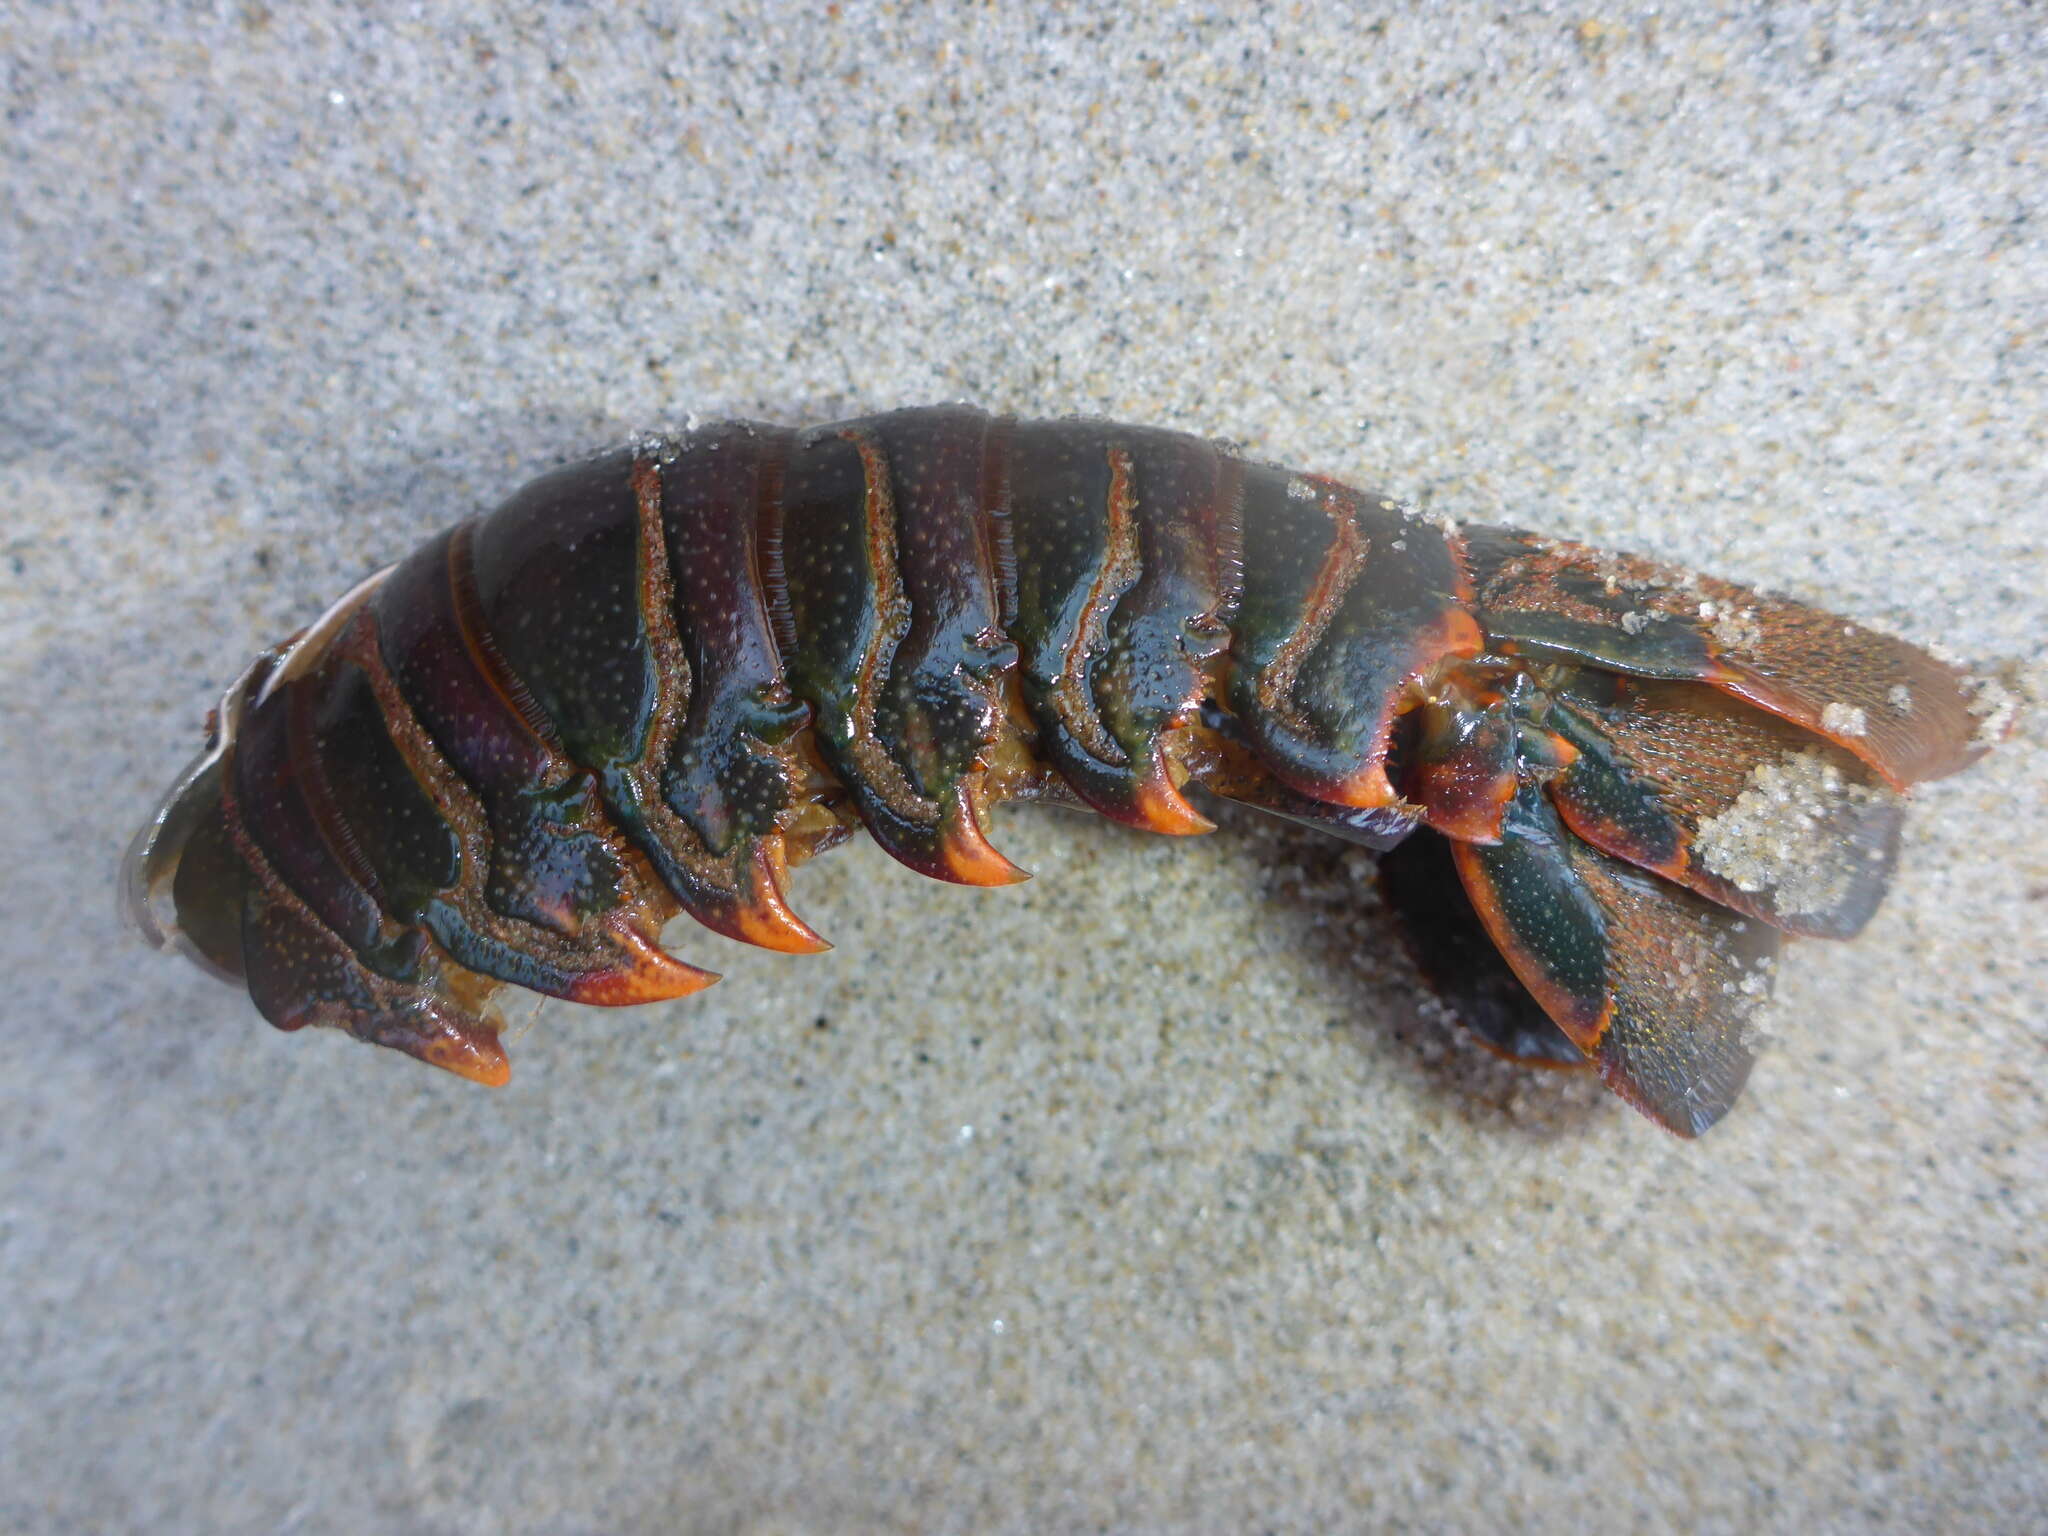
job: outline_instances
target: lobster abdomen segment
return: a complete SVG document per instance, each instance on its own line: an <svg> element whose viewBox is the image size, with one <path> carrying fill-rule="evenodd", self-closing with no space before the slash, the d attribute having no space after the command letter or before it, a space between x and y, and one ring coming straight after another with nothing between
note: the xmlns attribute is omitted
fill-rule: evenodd
<svg viewBox="0 0 2048 1536"><path fill-rule="evenodd" d="M1005 433L1004 517L1013 585L1005 610L1020 650L1022 695L1036 729L1038 753L1084 801L1113 819L1159 832L1200 832L1211 825L1180 794L1167 759L1167 734L1192 720L1208 685L1206 666L1228 646L1228 617L1239 601L1242 515L1237 468L1210 444L1175 434L1075 422L1018 424Z"/></svg>
<svg viewBox="0 0 2048 1536"><path fill-rule="evenodd" d="M486 1081L505 1072L488 996L500 982L594 1003L679 996L715 978L661 952L655 937L678 910L734 937L797 953L824 946L785 900L786 868L863 825L909 868L970 885L1022 878L986 838L988 807L1005 798L1066 800L1152 831L1207 831L1190 785L1382 848L1424 825L1453 842L1467 910L1434 874L1390 884L1397 908L1473 936L1426 947L1431 970L1496 951L1508 966L1467 987L1484 1039L1518 1056L1591 1060L1629 1101L1685 1135L1713 1122L1741 1088L1776 931L1853 934L1881 895L1897 842L1897 785L1958 767L1983 749L1960 675L1898 641L1708 578L1500 529L1459 530L1327 479L1260 465L1192 436L1091 421L1023 422L939 406L797 431L730 423L636 445L540 478L485 518L441 534L254 667L222 705L209 754L136 843L129 894L144 930L246 979L261 1011L283 1028L326 1022Z"/></svg>
<svg viewBox="0 0 2048 1536"><path fill-rule="evenodd" d="M794 741L811 721L810 709L791 692L773 629L766 572L779 557L780 490L794 434L778 429L730 423L650 446L635 469L643 509L651 495L659 508L659 541L643 530L642 565L660 579L642 578L643 602L652 612L659 685L656 707L665 731L648 755L661 802L674 817L661 841L660 868L685 909L714 931L785 952L815 952L829 946L790 910L781 890L780 829L800 811L799 789L808 768Z"/></svg>
<svg viewBox="0 0 2048 1536"><path fill-rule="evenodd" d="M814 739L825 764L847 790L862 821L886 850L919 872L972 884L1021 878L987 843L978 824L971 781L1001 729L1003 679L1017 655L999 629L999 602L982 499L987 421L974 412L903 413L804 433L792 453L781 504L781 591L786 661L796 692L812 706Z"/></svg>
<svg viewBox="0 0 2048 1536"><path fill-rule="evenodd" d="M1281 781L1312 799L1357 807L1391 804L1397 796L1385 764L1395 715L1412 704L1408 688L1442 660L1478 654L1484 640L1468 606L1461 549L1445 528L1416 517L1389 499L1319 478L1254 465L1246 471L1247 538L1243 600L1234 627L1228 700L1255 749Z"/></svg>

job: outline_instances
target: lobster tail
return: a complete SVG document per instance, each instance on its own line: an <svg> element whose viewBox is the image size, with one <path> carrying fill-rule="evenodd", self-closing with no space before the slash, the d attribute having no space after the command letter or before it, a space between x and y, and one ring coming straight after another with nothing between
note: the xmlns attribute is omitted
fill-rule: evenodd
<svg viewBox="0 0 2048 1536"><path fill-rule="evenodd" d="M1464 535L1478 609L1489 633L1530 654L1569 657L1635 677L1705 682L1841 746L1898 788L1957 772L1985 752L1998 733L1985 731L1978 697L1958 670L1896 638L1799 603L1634 555L1618 554L1502 528L1472 527Z"/></svg>
<svg viewBox="0 0 2048 1536"><path fill-rule="evenodd" d="M326 1023L482 1082L507 1076L491 995L503 984L607 1006L678 997L717 979L658 947L672 916L785 953L827 947L785 899L786 870L862 826L906 868L969 886L1024 878L988 839L987 810L1006 797L1086 806L1127 825L1179 835L1211 830L1193 787L1386 851L1388 900L1409 919L1424 968L1487 1044L1520 1060L1595 1067L1626 1100L1684 1136L1711 1126L1743 1087L1780 933L1847 938L1870 918L1894 866L1906 785L1966 765L1997 731L1956 672L1901 642L1796 604L1650 562L1495 528L1457 529L1330 480L1257 464L1195 437L1092 421L1022 422L940 406L795 431L740 422L647 441L547 475L358 586L297 638L260 658L223 699L208 748L137 842L127 872L129 908L144 933L239 981L280 1029Z"/></svg>
<svg viewBox="0 0 2048 1536"><path fill-rule="evenodd" d="M1838 746L1713 690L1579 670L1555 693L1552 719L1578 756L1552 784L1552 797L1567 826L1586 843L1793 935L1852 938L1872 916L1895 867L1904 800L1868 767Z"/></svg>
<svg viewBox="0 0 2048 1536"><path fill-rule="evenodd" d="M1495 528L1473 528L1463 540L1488 655L1438 673L1420 710L1404 784L1431 828L1453 839L1453 865L1468 902L1449 897L1439 863L1414 855L1389 861L1382 888L1407 921L1421 965L1490 1046L1510 1056L1554 1063L1584 1058L1629 1102L1679 1135L1697 1135L1728 1111L1748 1075L1757 1014L1768 997L1779 934L1853 937L1875 912L1896 861L1903 808L1899 787L1963 767L1986 748L1962 674L1894 639L1794 603L1645 561ZM1556 1034L1544 1030L1491 963L1473 970L1470 931L1482 931Z"/></svg>
<svg viewBox="0 0 2048 1536"><path fill-rule="evenodd" d="M1483 925L1511 967L1561 1031L1621 1096L1671 1131L1695 1136L1724 1115L1749 1077L1754 1019L1768 997L1778 938L1772 930L1601 852L1565 829L1540 787L1524 783L1508 809L1497 845L1454 843L1455 865Z"/></svg>

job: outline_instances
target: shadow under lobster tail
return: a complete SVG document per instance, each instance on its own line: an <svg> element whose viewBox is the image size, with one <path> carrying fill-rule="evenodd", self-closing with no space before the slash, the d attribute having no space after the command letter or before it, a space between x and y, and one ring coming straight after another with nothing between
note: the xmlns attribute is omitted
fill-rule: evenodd
<svg viewBox="0 0 2048 1536"><path fill-rule="evenodd" d="M1409 727L1400 768L1403 791L1441 840L1422 836L1382 860L1381 883L1427 976L1485 1045L1538 1065L1590 1065L1627 1101L1677 1135L1697 1136L1729 1111L1750 1073L1759 1013L1768 1000L1781 935L1852 938L1876 910L1896 862L1905 785L1958 770L1990 747L1963 675L1904 643L1809 608L1638 559L1495 529L1472 529L1465 540L1488 652L1438 669Z"/></svg>

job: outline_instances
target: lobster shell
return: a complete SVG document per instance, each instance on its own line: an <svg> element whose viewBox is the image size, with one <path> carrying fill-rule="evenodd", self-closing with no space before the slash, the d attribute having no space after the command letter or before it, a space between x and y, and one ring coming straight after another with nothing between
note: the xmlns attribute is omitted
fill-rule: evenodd
<svg viewBox="0 0 2048 1536"><path fill-rule="evenodd" d="M1895 860L1904 787L1966 766L1998 732L1991 705L1961 672L1898 640L1799 604L1659 564L1509 530L1426 519L1377 494L1250 460L1195 436L1088 420L1025 422L946 405L797 430L734 422L641 442L548 474L370 578L239 677L210 722L208 746L137 839L124 876L129 909L145 935L237 980L277 1028L330 1025L487 1084L509 1075L492 994L505 983L586 1003L621 1005L682 996L717 978L663 951L657 937L678 912L732 937L796 954L826 947L784 895L788 868L861 828L910 869L968 886L1025 878L989 841L990 807L1015 800L1071 804L1161 834L1211 831L1193 787L1386 851L1382 883L1431 978L1489 1047L1534 1064L1593 1067L1628 1101L1675 1133L1694 1136L1723 1116L1743 1087L1781 933L1846 938L1875 910Z"/></svg>

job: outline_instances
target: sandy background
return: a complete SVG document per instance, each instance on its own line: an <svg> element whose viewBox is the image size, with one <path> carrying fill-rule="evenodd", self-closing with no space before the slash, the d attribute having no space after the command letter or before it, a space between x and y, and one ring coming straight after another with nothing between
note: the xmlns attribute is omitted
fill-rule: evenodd
<svg viewBox="0 0 2048 1536"><path fill-rule="evenodd" d="M2037 10L1979 5L1882 25L1826 10L1736 8L1719 19L1473 5L1431 18L1037 6L1010 15L720 5L714 18L537 9L469 22L447 7L14 5L0 7L0 795L0 1527L10 1531L453 1532L1499 1529L2039 1530L2048 1505L2044 1232L2048 740L2040 712L1979 772L1921 793L1896 896L1859 943L1799 948L1749 1097L1703 1144L1678 1145L1588 1087L1500 1069L1436 1020L1370 897L1367 860L1245 821L1192 846L1021 812L998 831L1036 883L980 897L919 882L864 845L802 872L798 905L840 947L798 963L685 937L728 981L690 1003L606 1017L551 1004L495 1095L338 1040L277 1037L229 992L118 930L113 866L226 676L359 575L550 464L693 413L800 421L948 397L1029 413L1086 410L1214 433L1448 509L1638 547L1816 599L1985 663L2034 661L2048 627L2048 54Z"/></svg>

